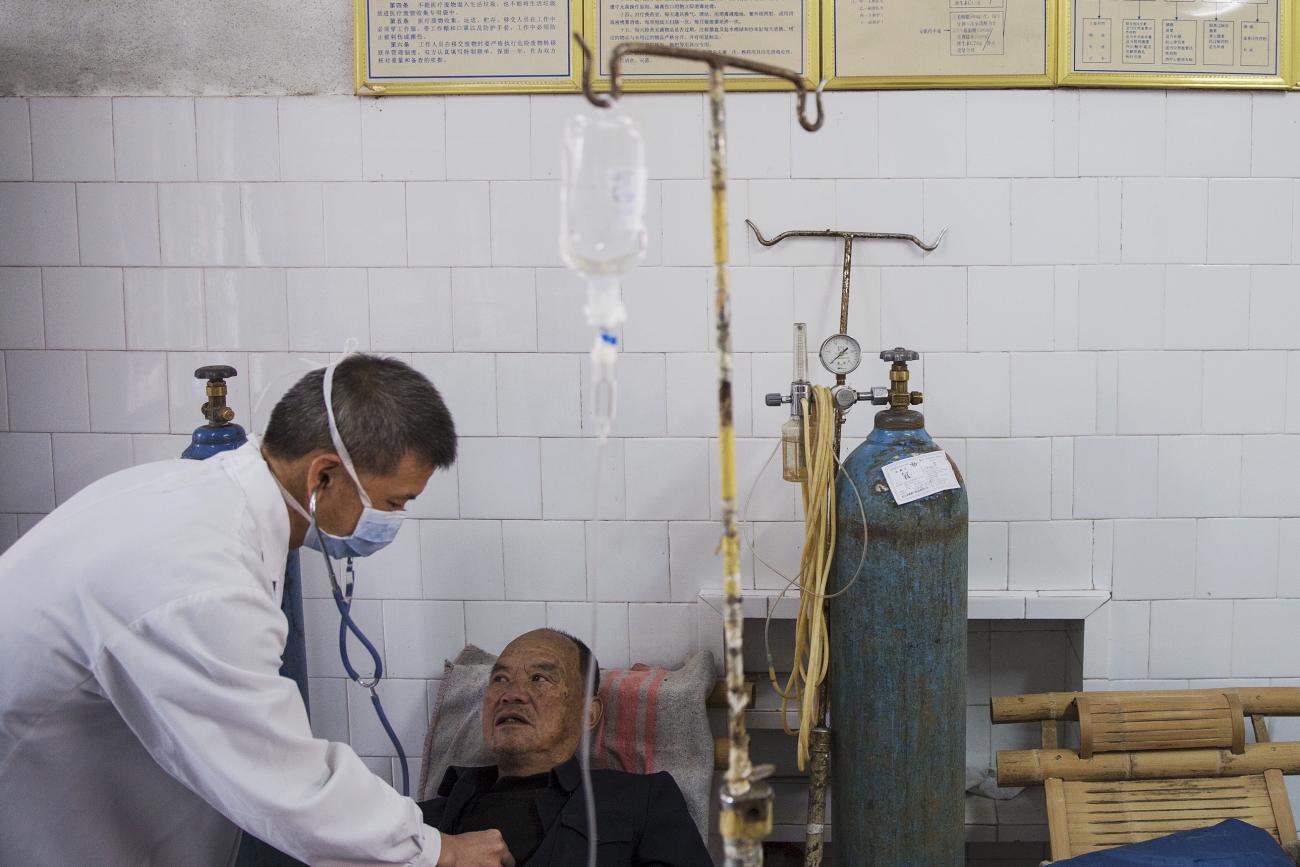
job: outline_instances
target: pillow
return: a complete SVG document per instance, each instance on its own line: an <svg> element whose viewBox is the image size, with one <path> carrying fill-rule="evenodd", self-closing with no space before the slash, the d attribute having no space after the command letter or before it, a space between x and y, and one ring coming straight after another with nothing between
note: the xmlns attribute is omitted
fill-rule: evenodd
<svg viewBox="0 0 1300 867"><path fill-rule="evenodd" d="M461 652L454 661L445 661L443 674L424 745L421 778L416 800L429 800L436 796L438 787L449 766L480 766L494 764L493 758L483 742L481 725L483 696L487 687L489 672L497 657L469 644Z"/></svg>
<svg viewBox="0 0 1300 867"><path fill-rule="evenodd" d="M683 791L693 819L706 839L713 774L713 741L704 703L717 678L712 654L706 651L694 655L676 670L641 665L602 671L600 689L606 712L592 744L592 767L642 773L669 772ZM424 745L422 777L416 791L418 800L432 799L448 767L492 765L495 761L482 742L482 702L495 656L471 645L446 665Z"/></svg>

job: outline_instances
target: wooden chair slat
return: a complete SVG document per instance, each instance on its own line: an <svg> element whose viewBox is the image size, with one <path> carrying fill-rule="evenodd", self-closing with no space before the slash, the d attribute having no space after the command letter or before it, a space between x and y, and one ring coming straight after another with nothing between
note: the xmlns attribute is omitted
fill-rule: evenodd
<svg viewBox="0 0 1300 867"><path fill-rule="evenodd" d="M1232 777L1214 777L1179 779L1160 779L1125 781L1117 779L1112 781L1102 781L1094 780L1077 782L1081 790L1100 793L1141 792L1149 792L1154 793L1222 788L1233 789L1246 787L1240 775Z"/></svg>
<svg viewBox="0 0 1300 867"><path fill-rule="evenodd" d="M1234 723L1233 702L1240 709L1240 701L1222 694L1216 696L1200 694L1195 696L1169 696L1162 702L1149 696L1097 698L1090 696L1077 699L1081 731L1080 755L1086 759L1097 753L1198 748L1231 748L1238 753L1244 742L1244 723Z"/></svg>
<svg viewBox="0 0 1300 867"><path fill-rule="evenodd" d="M1101 817L1116 815L1131 815L1135 810L1154 814L1169 815L1181 812L1203 812L1266 805L1271 803L1267 794L1256 798L1241 796L1207 797L1188 797L1179 801L1154 801L1146 798L1118 799L1081 804L1073 801L1069 804L1072 815Z"/></svg>
<svg viewBox="0 0 1300 867"><path fill-rule="evenodd" d="M1226 707L1225 692L1208 690L1181 696L1163 696L1146 693L1132 694L1108 693L1092 700L1095 708L1134 711L1150 710L1163 712L1172 709L1202 709L1206 710ZM1092 697L1098 694L1090 693Z"/></svg>
<svg viewBox="0 0 1300 867"><path fill-rule="evenodd" d="M1093 746L1095 752L1118 751L1134 751L1144 749L1160 749L1158 746L1135 746L1139 744L1170 744L1169 749L1204 748L1227 748L1231 741L1231 732L1227 730L1217 732L1205 730L1182 730L1168 729L1133 732L1094 733Z"/></svg>
<svg viewBox="0 0 1300 867"><path fill-rule="evenodd" d="M1122 699L1103 702L1090 701L1092 712L1105 715L1126 716L1139 716L1143 715L1160 717L1173 713L1190 713L1205 717L1216 715L1225 716L1230 710L1225 697L1220 695L1220 701L1214 702L1203 701L1195 703L1182 702L1165 705L1149 702L1141 702L1137 699Z"/></svg>
<svg viewBox="0 0 1300 867"><path fill-rule="evenodd" d="M1059 734L1058 725L1055 720L1044 720L1040 722L1041 743L1042 749L1056 749L1059 745Z"/></svg>
<svg viewBox="0 0 1300 867"><path fill-rule="evenodd" d="M1060 779L1050 778L1045 783L1045 797L1048 816L1049 835L1052 858L1056 860L1068 859L1074 854L1071 848L1067 812L1064 793L1064 784Z"/></svg>
<svg viewBox="0 0 1300 867"><path fill-rule="evenodd" d="M1111 840L1117 835L1130 836L1142 835L1149 839L1181 831L1190 830L1212 826L1229 818L1234 818L1265 830L1276 840L1277 834L1270 810L1242 810L1235 813L1213 817L1202 815L1183 817L1163 817L1155 818L1134 816L1108 823L1069 824L1068 829L1073 850Z"/></svg>
<svg viewBox="0 0 1300 867"><path fill-rule="evenodd" d="M1245 743L1245 716L1240 698L1234 693L1226 693L1225 697L1228 702L1231 715L1231 735L1230 750L1235 755L1240 755L1244 753Z"/></svg>
<svg viewBox="0 0 1300 867"><path fill-rule="evenodd" d="M1226 817L1240 813L1271 812L1271 801L1265 797L1260 799L1236 799L1229 801L1205 801L1181 806L1155 805L1148 803L1131 803L1127 805L1113 805L1108 809L1085 810L1073 805L1069 806L1071 823L1093 824L1103 826L1109 823L1132 821L1138 819L1145 821L1159 821L1196 818L1213 820L1216 813L1221 812Z"/></svg>
<svg viewBox="0 0 1300 867"><path fill-rule="evenodd" d="M1075 700L1079 722L1080 742L1079 756L1084 759L1091 759L1094 753L1093 742L1093 726L1094 716L1091 712L1092 696L1080 694Z"/></svg>
<svg viewBox="0 0 1300 867"><path fill-rule="evenodd" d="M1215 716L1198 716L1191 710L1176 715L1156 716L1147 713L1140 717L1097 714L1093 714L1092 725L1100 732L1157 732L1163 729L1184 729L1184 731L1208 731L1212 732L1231 727L1232 722L1226 714Z"/></svg>
<svg viewBox="0 0 1300 867"><path fill-rule="evenodd" d="M1223 707L1191 708L1178 707L1155 710L1108 709L1094 704L1092 711L1098 718L1115 717L1135 721L1151 719L1193 719L1197 720L1212 719L1227 719L1230 715L1230 709Z"/></svg>
<svg viewBox="0 0 1300 867"><path fill-rule="evenodd" d="M1277 830L1277 835L1283 844L1297 841L1297 830L1287 794L1283 776L1279 770L1270 770L1265 772L1264 777L1270 798L1271 805Z"/></svg>
<svg viewBox="0 0 1300 867"><path fill-rule="evenodd" d="M1070 850L1076 854L1104 849L1215 824L1228 818L1236 818L1265 829L1276 838L1280 837L1272 796L1262 774L1251 777L1184 781L1180 785L1171 781L1154 786L1146 782L1104 784L1062 783Z"/></svg>
<svg viewBox="0 0 1300 867"><path fill-rule="evenodd" d="M1231 740L1220 737L1199 737L1154 736L1145 737L1094 739L1093 752L1120 752L1173 750L1199 748L1214 749L1225 749L1231 745Z"/></svg>

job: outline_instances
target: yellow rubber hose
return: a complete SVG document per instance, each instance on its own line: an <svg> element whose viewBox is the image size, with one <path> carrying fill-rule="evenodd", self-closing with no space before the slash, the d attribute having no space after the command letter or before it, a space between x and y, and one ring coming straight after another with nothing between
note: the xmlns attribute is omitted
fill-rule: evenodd
<svg viewBox="0 0 1300 867"><path fill-rule="evenodd" d="M781 700L782 724L787 734L796 734L789 728L787 713L791 702L798 706L799 719L797 759L799 770L803 769L808 759L810 732L820 718L819 689L828 672L828 634L824 604L835 545L836 524L834 432L834 411L830 389L819 385L811 388L811 401L801 400L807 479L801 483L805 520L805 535L798 579L800 602L796 623L793 667L783 689L778 682L773 665L769 661L769 677Z"/></svg>

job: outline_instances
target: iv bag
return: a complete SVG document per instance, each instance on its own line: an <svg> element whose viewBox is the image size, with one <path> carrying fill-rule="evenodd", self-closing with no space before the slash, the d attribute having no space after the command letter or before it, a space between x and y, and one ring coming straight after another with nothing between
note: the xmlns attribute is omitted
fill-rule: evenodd
<svg viewBox="0 0 1300 867"><path fill-rule="evenodd" d="M617 107L585 112L569 119L563 134L560 240L560 253L567 266L586 276L616 276L627 272L643 257L648 242L645 222L646 174L643 142L635 123Z"/></svg>

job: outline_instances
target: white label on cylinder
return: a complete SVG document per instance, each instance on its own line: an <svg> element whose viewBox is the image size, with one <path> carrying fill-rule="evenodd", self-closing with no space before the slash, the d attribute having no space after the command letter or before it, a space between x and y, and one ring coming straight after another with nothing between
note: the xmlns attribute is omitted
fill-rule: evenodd
<svg viewBox="0 0 1300 867"><path fill-rule="evenodd" d="M952 466L945 451L940 450L916 455L896 461L881 468L897 504L902 505L942 491L961 488Z"/></svg>

